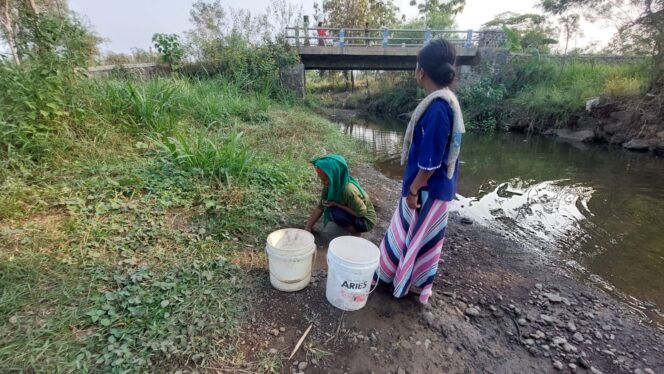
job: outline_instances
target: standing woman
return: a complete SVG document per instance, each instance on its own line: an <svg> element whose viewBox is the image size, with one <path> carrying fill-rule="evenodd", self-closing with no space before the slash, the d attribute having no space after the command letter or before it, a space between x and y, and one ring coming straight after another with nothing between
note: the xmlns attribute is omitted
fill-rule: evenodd
<svg viewBox="0 0 664 374"><path fill-rule="evenodd" d="M420 302L426 304L430 296L442 249L450 204L455 195L458 176L458 158L462 135L465 131L462 115L457 98L449 88L455 77L454 65L456 57L455 47L447 40L436 38L419 51L415 75L418 85L428 93L414 111L405 134L401 163L407 165L403 177L402 196L380 247L381 255L378 277L380 281L392 285L394 297L401 298L411 291L419 295Z"/></svg>

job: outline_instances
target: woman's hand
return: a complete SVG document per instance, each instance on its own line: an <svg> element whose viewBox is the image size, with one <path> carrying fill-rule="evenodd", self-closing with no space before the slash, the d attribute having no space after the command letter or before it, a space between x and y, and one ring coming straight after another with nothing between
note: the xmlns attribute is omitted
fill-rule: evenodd
<svg viewBox="0 0 664 374"><path fill-rule="evenodd" d="M323 201L322 204L324 206L327 208L337 207L340 205L336 202L332 201Z"/></svg>
<svg viewBox="0 0 664 374"><path fill-rule="evenodd" d="M407 205L409 208L414 210L420 208L420 206L418 203L418 198L417 194L413 195L409 190L408 196L407 194L406 201Z"/></svg>

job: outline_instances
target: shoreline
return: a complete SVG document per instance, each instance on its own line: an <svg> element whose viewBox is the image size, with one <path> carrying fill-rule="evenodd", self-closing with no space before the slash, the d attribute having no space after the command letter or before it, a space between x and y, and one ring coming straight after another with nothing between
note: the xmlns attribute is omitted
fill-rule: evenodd
<svg viewBox="0 0 664 374"><path fill-rule="evenodd" d="M365 309L354 312L343 312L332 307L325 299L325 249L330 240L341 233L331 224L324 230L317 225L316 240L319 252L311 285L303 291L287 294L272 289L263 270L257 272L261 287L249 319L242 328L247 338L240 348L250 357L265 351L271 352L277 358L288 354L309 323L314 326L307 340L309 348L300 350L291 361L283 360L284 372L307 373L344 372L352 373L379 372L401 373L438 372L542 372L571 371L603 373L663 372L664 366L664 334L654 326L644 325L638 314L603 290L584 283L566 273L549 258L542 256L495 230L474 224L463 224L458 214L452 214L432 300L427 306L421 306L412 295L398 301L381 288L371 296ZM369 165L353 165L353 171L373 198L380 223L365 238L379 245L388 224L399 194L399 183L387 177Z"/></svg>

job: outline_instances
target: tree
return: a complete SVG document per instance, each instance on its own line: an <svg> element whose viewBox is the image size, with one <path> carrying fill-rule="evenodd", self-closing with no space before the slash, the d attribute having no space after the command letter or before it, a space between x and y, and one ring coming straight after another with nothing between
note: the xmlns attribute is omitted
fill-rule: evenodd
<svg viewBox="0 0 664 374"><path fill-rule="evenodd" d="M443 29L448 28L454 25L454 17L465 9L466 0L411 0L410 5L418 7L419 18L422 22L423 26L435 29Z"/></svg>
<svg viewBox="0 0 664 374"><path fill-rule="evenodd" d="M569 14L567 15L561 16L559 21L562 27L562 32L565 39L565 45L564 49L563 56L567 56L569 42L572 36L580 34L580 16L577 14Z"/></svg>
<svg viewBox="0 0 664 374"><path fill-rule="evenodd" d="M572 11L583 11L585 16L612 20L616 22L618 31L614 40L619 42L623 40L641 50L648 49L653 57L653 73L651 83L651 89L661 91L664 84L664 0L541 0L540 5L545 11L555 15L565 15Z"/></svg>
<svg viewBox="0 0 664 374"><path fill-rule="evenodd" d="M398 21L397 15L399 10L394 4L393 0L329 0L323 2L322 10L327 16L327 23L331 26L337 28L364 28L367 22L371 28L376 28L393 24Z"/></svg>
<svg viewBox="0 0 664 374"><path fill-rule="evenodd" d="M527 50L534 48L543 53L548 53L550 50L550 45L558 43L554 36L557 32L545 16L538 14L519 14L511 12L506 12L496 16L494 19L484 24L482 28L492 28L499 27L503 29L508 37L509 49L517 51Z"/></svg>

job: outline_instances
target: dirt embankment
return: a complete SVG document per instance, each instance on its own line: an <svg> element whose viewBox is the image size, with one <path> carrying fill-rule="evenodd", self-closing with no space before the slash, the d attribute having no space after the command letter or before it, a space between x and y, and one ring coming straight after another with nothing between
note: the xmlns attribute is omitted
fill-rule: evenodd
<svg viewBox="0 0 664 374"><path fill-rule="evenodd" d="M555 372L606 373L664 373L664 333L651 325L644 325L637 314L602 291L581 283L567 275L546 258L491 229L474 224L463 224L460 217L453 215L450 220L447 237L431 303L422 307L413 295L397 300L381 287L370 297L366 308L355 312L341 312L325 300L326 248L330 240L341 233L331 224L326 228L317 227L318 257L311 285L301 292L283 293L270 288L266 268L253 268L260 285L251 314L242 327L242 349L249 360L268 370L275 368L284 373L550 373ZM373 198L380 222L366 238L378 244L387 227L399 194L399 184L368 166L359 166L353 171ZM292 360L288 360L291 351L310 323L312 330Z"/></svg>
<svg viewBox="0 0 664 374"><path fill-rule="evenodd" d="M546 127L534 130L540 131L545 135L553 135L569 141L608 143L621 146L628 150L644 152L652 152L660 155L664 154L664 97L647 96L640 98L630 98L618 100L610 100L602 98L594 102L589 102L589 110L576 114L564 128L554 129ZM511 129L524 131L530 129L527 124L515 124Z"/></svg>

